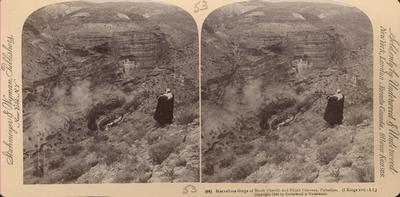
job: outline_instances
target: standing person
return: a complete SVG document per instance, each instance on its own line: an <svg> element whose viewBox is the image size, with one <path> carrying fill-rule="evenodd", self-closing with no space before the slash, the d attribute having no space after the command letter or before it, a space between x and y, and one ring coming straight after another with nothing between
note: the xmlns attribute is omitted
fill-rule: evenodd
<svg viewBox="0 0 400 197"><path fill-rule="evenodd" d="M334 95L330 96L328 96L328 102L325 110L324 119L331 127L342 124L343 118L344 98L344 97L340 89L338 89Z"/></svg>
<svg viewBox="0 0 400 197"><path fill-rule="evenodd" d="M159 96L158 99L156 110L154 115L154 119L162 126L166 124L172 124L173 118L174 98L174 96L169 88L167 88L166 91L166 93Z"/></svg>

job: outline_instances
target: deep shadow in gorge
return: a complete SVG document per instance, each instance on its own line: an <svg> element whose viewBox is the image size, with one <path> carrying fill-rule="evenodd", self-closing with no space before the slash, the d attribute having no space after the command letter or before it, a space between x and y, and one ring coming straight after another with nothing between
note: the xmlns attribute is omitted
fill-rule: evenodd
<svg viewBox="0 0 400 197"><path fill-rule="evenodd" d="M208 16L203 26L202 35L202 165L203 182L372 182L374 177L373 168L372 91L372 28L368 17L356 8L326 3L285 2L275 3L252 1L231 4L218 9ZM327 127L323 117L327 96L335 93L337 89L342 89L346 98L343 124L332 128Z"/></svg>

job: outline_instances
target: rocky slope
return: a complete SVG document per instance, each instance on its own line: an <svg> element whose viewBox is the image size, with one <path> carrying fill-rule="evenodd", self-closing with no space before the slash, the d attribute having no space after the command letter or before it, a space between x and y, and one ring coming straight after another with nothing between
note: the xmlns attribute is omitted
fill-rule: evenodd
<svg viewBox="0 0 400 197"><path fill-rule="evenodd" d="M115 182L193 182L199 180L198 139L198 60L197 30L194 20L186 13L177 7L154 3L102 3L70 2L47 6L36 11L29 17L24 25L22 46L23 68L24 124L24 183L30 184L47 183L92 183ZM175 123L163 128L157 126L152 118L158 96L168 87L175 93Z"/></svg>
<svg viewBox="0 0 400 197"><path fill-rule="evenodd" d="M231 4L217 10L207 17L202 30L202 118L202 164L203 181L208 182L373 182L372 80L372 28L367 16L355 8L331 4L295 2L269 3L258 1ZM344 124L333 128L326 127L323 117L327 94L333 94L340 87L345 94Z"/></svg>

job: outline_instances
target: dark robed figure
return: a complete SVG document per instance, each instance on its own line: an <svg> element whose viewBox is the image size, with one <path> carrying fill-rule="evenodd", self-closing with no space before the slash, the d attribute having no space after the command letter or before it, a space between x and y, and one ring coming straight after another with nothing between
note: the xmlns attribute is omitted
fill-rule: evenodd
<svg viewBox="0 0 400 197"><path fill-rule="evenodd" d="M328 97L328 102L326 107L324 116L324 120L332 126L339 124L342 124L343 118L344 98L345 97L341 94L341 90L337 90L337 92L335 95L331 96Z"/></svg>
<svg viewBox="0 0 400 197"><path fill-rule="evenodd" d="M162 95L158 97L158 100L156 110L154 115L154 119L160 124L163 125L167 124L171 124L173 119L174 98L174 96L171 92L170 89L167 89L165 94Z"/></svg>

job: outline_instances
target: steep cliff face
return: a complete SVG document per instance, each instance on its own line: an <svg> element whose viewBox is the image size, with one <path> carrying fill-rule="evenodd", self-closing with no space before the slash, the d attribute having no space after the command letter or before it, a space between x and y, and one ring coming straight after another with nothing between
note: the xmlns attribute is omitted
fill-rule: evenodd
<svg viewBox="0 0 400 197"><path fill-rule="evenodd" d="M149 68L153 68L159 61L164 54L168 54L168 50L167 45L164 34L161 33L157 34L154 32L118 32L113 35L113 40L112 45L115 46L114 51L118 59L125 59L123 58L131 59L138 63L138 67Z"/></svg>
<svg viewBox="0 0 400 197"><path fill-rule="evenodd" d="M197 77L198 53L196 24L188 14L176 7L151 3L96 3L71 2L58 4L35 11L24 24L22 49L23 58L24 134L24 182L32 184L43 183L92 183L115 182L193 182L198 180L198 156L194 147L198 147L198 111L198 81ZM157 127L152 117L157 101L157 97L168 87L175 93L175 124L163 128ZM179 140L173 136L183 136ZM69 160L69 164L64 164L64 160Z"/></svg>
<svg viewBox="0 0 400 197"><path fill-rule="evenodd" d="M217 10L208 16L203 26L202 39L202 139L203 180L207 182L350 182L367 182L373 180L372 131L372 85L372 29L367 17L356 9L337 5L314 3L267 3L258 1L232 4ZM344 124L334 128L327 128L322 117L326 104L326 96L334 93L338 88L342 89L345 99ZM341 135L351 140L338 142ZM369 158L362 162L355 157ZM350 16L347 21L343 21L343 16ZM352 173L354 178L345 174ZM346 150L353 153L346 155ZM357 29L350 26L354 23Z"/></svg>
<svg viewBox="0 0 400 197"><path fill-rule="evenodd" d="M335 61L340 61L342 51L344 50L343 45L339 39L339 36L335 35L334 29L331 28L332 32L327 31L317 32L319 31L311 32L304 32L292 33L288 35L288 44L290 52L294 57L306 57L308 61L311 61L314 65L323 67L322 66L326 65Z"/></svg>

